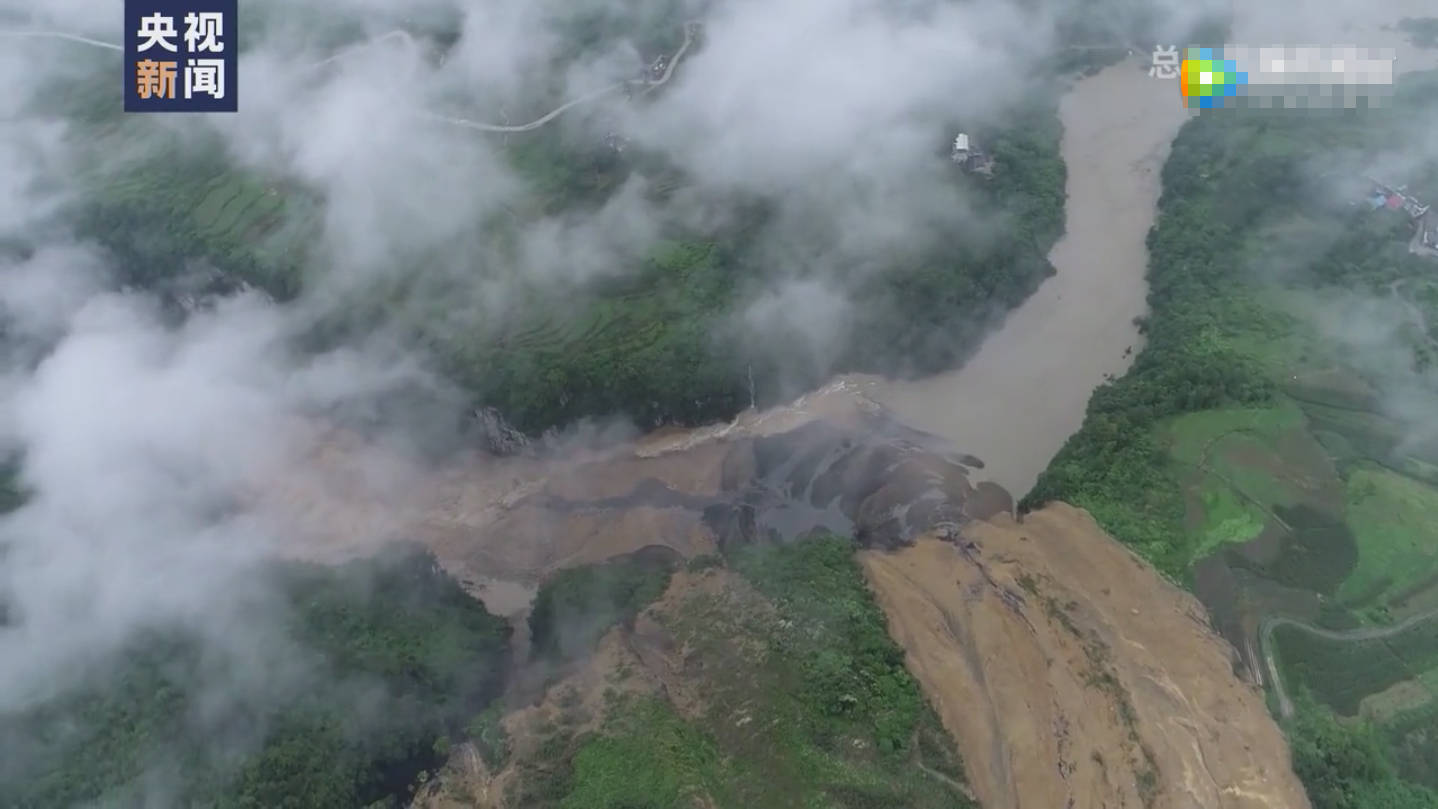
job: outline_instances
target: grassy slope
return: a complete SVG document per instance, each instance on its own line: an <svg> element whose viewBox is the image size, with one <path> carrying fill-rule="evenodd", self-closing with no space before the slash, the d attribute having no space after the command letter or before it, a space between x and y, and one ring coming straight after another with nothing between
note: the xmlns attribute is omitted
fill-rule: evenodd
<svg viewBox="0 0 1438 809"><path fill-rule="evenodd" d="M1413 585L1423 583L1438 570L1438 492L1432 487L1382 468L1364 467L1350 471L1347 482L1348 509L1359 546L1359 565L1340 591L1340 598L1381 598L1384 593L1403 592Z"/></svg>

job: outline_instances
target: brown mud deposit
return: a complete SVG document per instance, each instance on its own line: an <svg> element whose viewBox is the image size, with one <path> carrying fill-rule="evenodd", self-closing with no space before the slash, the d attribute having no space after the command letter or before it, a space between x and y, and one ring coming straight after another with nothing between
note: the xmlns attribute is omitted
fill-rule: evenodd
<svg viewBox="0 0 1438 809"><path fill-rule="evenodd" d="M860 557L895 636L908 652L909 664L959 745L971 783L986 809L1044 806L1078 809L1125 806L1155 809L1293 809L1310 805L1289 764L1289 750L1260 693L1234 676L1234 649L1211 630L1201 606L1104 533L1086 512L1056 503L1019 521L1006 517L967 524L956 544L928 537L897 553L864 551Z"/></svg>
<svg viewBox="0 0 1438 809"><path fill-rule="evenodd" d="M445 567L498 614L516 615L519 598L556 569L601 561L657 544L689 557L713 552L731 542L790 540L817 528L853 536L864 546L896 548L937 524L955 524L1013 510L1007 493L992 484L972 484L968 476L978 460L949 452L939 440L898 425L870 402L839 385L811 395L792 406L744 416L727 426L647 438L638 443L551 457L496 457L464 452L437 470L353 435L297 424L290 457L256 472L257 482L243 497L293 541L281 551L298 556L331 560L369 552L387 541L418 541L432 550Z"/></svg>

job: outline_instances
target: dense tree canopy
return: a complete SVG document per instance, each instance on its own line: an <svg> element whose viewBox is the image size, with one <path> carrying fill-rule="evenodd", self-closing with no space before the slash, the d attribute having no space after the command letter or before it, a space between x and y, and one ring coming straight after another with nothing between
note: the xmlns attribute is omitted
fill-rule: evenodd
<svg viewBox="0 0 1438 809"><path fill-rule="evenodd" d="M0 718L0 803L18 809L46 809L95 801L137 806L145 795L166 805L231 807L235 809L345 809L404 796L418 772L442 761L436 741L463 728L502 688L510 628L462 591L426 553L405 551L332 568L287 563L259 573L276 581L288 627L259 648L233 659L192 629L157 629L138 634L90 678L48 702ZM277 675L309 660L314 666L288 679ZM242 671L255 671L255 680L236 679Z"/></svg>

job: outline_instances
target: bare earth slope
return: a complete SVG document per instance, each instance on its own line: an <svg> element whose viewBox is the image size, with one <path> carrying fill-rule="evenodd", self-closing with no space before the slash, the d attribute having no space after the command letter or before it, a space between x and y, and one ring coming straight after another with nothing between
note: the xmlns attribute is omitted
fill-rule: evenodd
<svg viewBox="0 0 1438 809"><path fill-rule="evenodd" d="M1111 538L1082 510L1056 503L1017 522L1008 515L966 525L957 544L926 536L899 552L862 551L862 562L895 637L908 653L909 665L959 745L972 784L985 809L1140 807L1160 809L1296 809L1310 805L1289 764L1288 746L1266 709L1261 694L1234 676L1232 647L1210 629L1203 610L1192 596L1169 583Z"/></svg>

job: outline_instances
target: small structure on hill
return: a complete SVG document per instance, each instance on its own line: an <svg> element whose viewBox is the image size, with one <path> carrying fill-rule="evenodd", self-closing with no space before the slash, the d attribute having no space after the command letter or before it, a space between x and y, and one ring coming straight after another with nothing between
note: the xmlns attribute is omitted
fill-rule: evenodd
<svg viewBox="0 0 1438 809"><path fill-rule="evenodd" d="M1373 187L1369 201L1370 206L1375 210L1382 208L1392 211L1401 211L1410 218L1414 232L1410 247L1410 252L1427 257L1438 258L1438 216L1432 210L1432 205L1425 203L1407 192L1407 186L1392 186L1372 178L1368 178Z"/></svg>
<svg viewBox="0 0 1438 809"><path fill-rule="evenodd" d="M968 134L963 133L958 133L953 144L952 157L953 161L962 165L966 163L970 155L969 142Z"/></svg>
<svg viewBox="0 0 1438 809"><path fill-rule="evenodd" d="M1407 193L1407 185L1394 187L1380 181L1369 178L1373 186L1373 200L1381 197L1383 206L1391 210L1402 210L1415 220L1422 218L1429 212L1431 205L1425 204L1417 198Z"/></svg>
<svg viewBox="0 0 1438 809"><path fill-rule="evenodd" d="M955 138L951 154L951 160L968 172L991 176L993 171L993 159L982 150L971 144L969 136L965 133L958 133Z"/></svg>

